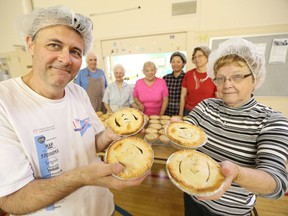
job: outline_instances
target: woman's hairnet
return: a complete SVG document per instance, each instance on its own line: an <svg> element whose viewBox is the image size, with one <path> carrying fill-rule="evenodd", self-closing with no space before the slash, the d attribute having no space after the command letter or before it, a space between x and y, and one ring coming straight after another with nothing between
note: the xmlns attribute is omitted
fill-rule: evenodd
<svg viewBox="0 0 288 216"><path fill-rule="evenodd" d="M33 39L38 32L38 31L42 29L50 26L59 25L63 25L68 26L74 29L82 35L85 45L84 54L88 52L92 48L93 44L93 38L92 34L93 26L92 22L89 18L77 13L75 13L70 9L66 7L62 6L53 6L55 7L43 8L37 8L30 14L19 17L18 23L20 32L22 33L25 38L29 34Z"/></svg>
<svg viewBox="0 0 288 216"><path fill-rule="evenodd" d="M257 50L257 47L252 43L251 42L241 38L232 38L220 44L218 48L210 54L208 61L208 75L213 78L215 77L214 65L219 58L225 56L229 56L227 55L233 54L237 55L241 57L246 61L247 65L251 71L255 80L256 84L255 85L255 89L259 88L263 83L265 79L266 73L265 62L265 58L263 54Z"/></svg>
<svg viewBox="0 0 288 216"><path fill-rule="evenodd" d="M185 55L183 53L179 52L175 52L171 55L170 60L170 64L172 61L173 57L177 56L181 58L183 63L186 64L187 61Z"/></svg>

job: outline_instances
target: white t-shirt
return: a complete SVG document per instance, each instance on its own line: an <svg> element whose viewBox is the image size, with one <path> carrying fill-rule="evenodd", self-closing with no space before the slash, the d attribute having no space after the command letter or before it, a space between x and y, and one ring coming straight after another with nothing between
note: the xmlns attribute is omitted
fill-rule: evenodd
<svg viewBox="0 0 288 216"><path fill-rule="evenodd" d="M96 156L95 141L95 135L104 130L104 126L95 113L91 105L87 94L83 88L71 82L65 87L65 97L59 100L54 100L48 99L37 94L24 84L21 78L18 78L0 82L0 143L1 147L0 156L0 197L10 194L25 186L35 178L49 178L70 170L74 168L87 165L100 159ZM113 195L107 188L91 186L81 188L55 204L36 212L30 215L46 215L93 216L97 215L104 216L112 215L114 210Z"/></svg>

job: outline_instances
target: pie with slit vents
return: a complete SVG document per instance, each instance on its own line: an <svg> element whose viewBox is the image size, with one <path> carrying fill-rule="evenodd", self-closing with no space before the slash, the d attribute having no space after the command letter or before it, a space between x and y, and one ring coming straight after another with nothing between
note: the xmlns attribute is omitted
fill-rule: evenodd
<svg viewBox="0 0 288 216"><path fill-rule="evenodd" d="M190 194L200 196L208 196L212 195L220 190L222 186L224 181L224 177L221 172L221 168L219 164L214 160L210 157L200 152L190 149L184 149L186 150L181 150L174 153L169 157L166 163L166 169L169 176L172 182L180 189Z"/></svg>
<svg viewBox="0 0 288 216"><path fill-rule="evenodd" d="M206 141L206 135L204 131L201 127L187 123L183 122L174 122L169 125L166 129L166 134L169 139L176 144L177 144L183 147L188 147L195 148L203 145Z"/></svg>
<svg viewBox="0 0 288 216"><path fill-rule="evenodd" d="M109 118L109 122L108 124L111 129L117 134L124 135L131 135L136 133L140 131L143 127L145 123L144 116L142 112L137 109L133 108L125 108L116 112Z"/></svg>
<svg viewBox="0 0 288 216"><path fill-rule="evenodd" d="M110 145L105 154L105 159L106 163L110 164L118 162L122 164L125 168L122 172L115 176L121 179L126 180L136 179L144 175L151 169L153 162L154 156L153 151L150 145L144 140L137 137L128 137L123 139L116 141Z"/></svg>

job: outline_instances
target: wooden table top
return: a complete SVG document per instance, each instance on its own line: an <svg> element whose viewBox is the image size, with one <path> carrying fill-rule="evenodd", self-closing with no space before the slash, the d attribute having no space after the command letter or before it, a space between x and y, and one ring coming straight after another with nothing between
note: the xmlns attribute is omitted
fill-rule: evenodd
<svg viewBox="0 0 288 216"><path fill-rule="evenodd" d="M154 152L154 162L156 163L165 164L166 162L166 161L171 154L177 151L173 146L169 145L163 145L159 144L155 145L152 144L152 148Z"/></svg>

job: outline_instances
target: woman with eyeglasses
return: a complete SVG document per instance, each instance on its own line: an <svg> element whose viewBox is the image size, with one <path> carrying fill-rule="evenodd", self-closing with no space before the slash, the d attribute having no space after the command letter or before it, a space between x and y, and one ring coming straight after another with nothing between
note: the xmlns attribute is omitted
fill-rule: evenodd
<svg viewBox="0 0 288 216"><path fill-rule="evenodd" d="M208 47L204 46L200 46L195 48L194 48L192 56L192 61L195 65L197 67L187 72L186 72L185 76L182 82L181 94L180 99L180 103L179 116L187 116L192 109L200 102L204 99L212 97L215 97L215 93L217 89L211 78L207 74L207 68L208 58L211 51Z"/></svg>
<svg viewBox="0 0 288 216"><path fill-rule="evenodd" d="M213 77L221 98L210 98L202 101L190 112L185 121L202 127L207 135L208 139L205 145L197 149L220 163L222 173L225 177L221 190L213 195L205 197L196 197L184 193L185 215L217 215L226 216L251 215L251 211L255 207L257 196L272 199L277 199L284 195L288 187L288 180L286 167L288 154L288 120L283 114L257 102L253 95L253 91L261 86L264 81L266 72L264 55L258 52L256 47L249 41L239 38L235 38L224 42L209 57L208 72Z"/></svg>

